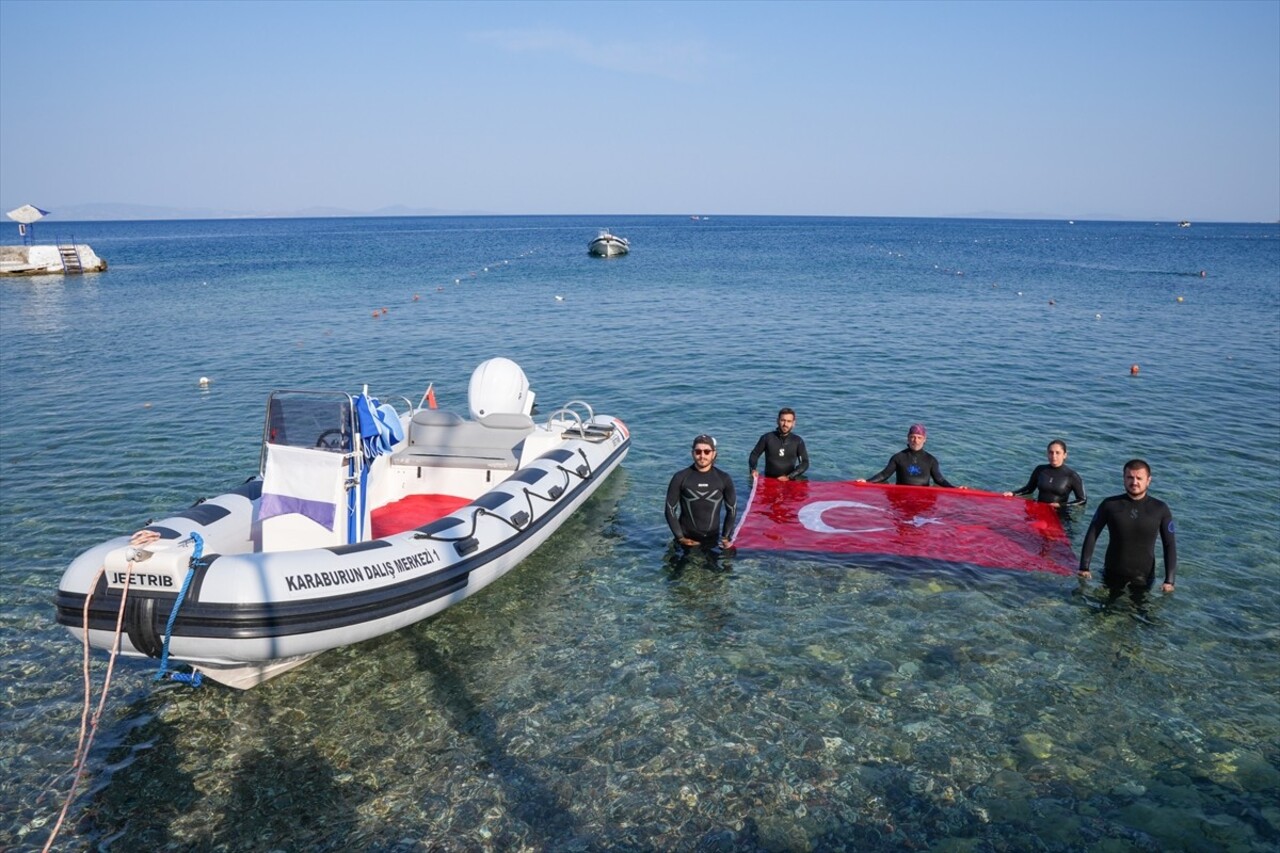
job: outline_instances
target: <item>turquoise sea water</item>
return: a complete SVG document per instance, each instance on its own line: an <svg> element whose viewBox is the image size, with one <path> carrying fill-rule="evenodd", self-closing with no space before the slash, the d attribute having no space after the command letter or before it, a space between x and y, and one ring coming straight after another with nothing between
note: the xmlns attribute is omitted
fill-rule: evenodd
<svg viewBox="0 0 1280 853"><path fill-rule="evenodd" d="M1280 611L1274 595L1280 571L1280 225L712 217L531 217L56 224L111 264L101 276L0 279L0 847L40 848L66 792L81 712L80 648L53 620L52 595L68 560L90 545L237 484L256 470L264 400L273 387L317 387L419 397L433 380L442 406L463 408L470 369L493 354L517 359L546 407L581 397L630 424L635 445L622 470L537 554L497 584L437 618L369 643L332 652L249 693L152 683L154 664L120 663L84 785L58 849L391 850L1273 850L1280 842ZM820 480L874 473L919 420L951 481L996 490L1020 487L1050 438L1065 438L1092 500L1068 525L1076 551L1096 502L1119 491L1124 460L1144 456L1179 525L1179 588L1141 610L1056 576L870 570L842 561L742 554L715 564L669 562L661 496L696 432L718 436L721 463L746 489L746 453L782 404L795 407ZM590 259L585 244L604 226L632 239L631 256Z"/></svg>

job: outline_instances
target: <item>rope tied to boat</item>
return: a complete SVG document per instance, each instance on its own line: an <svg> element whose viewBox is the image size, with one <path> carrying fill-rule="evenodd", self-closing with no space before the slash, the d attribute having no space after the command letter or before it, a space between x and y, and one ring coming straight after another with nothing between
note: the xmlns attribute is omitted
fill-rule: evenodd
<svg viewBox="0 0 1280 853"><path fill-rule="evenodd" d="M545 495L534 491L527 486L522 489L528 507L529 523L537 516L533 506L533 497L549 503L554 503L569 490L572 475L584 481L591 476L589 462L583 452L579 449L579 453L587 464L585 474L580 471L585 466L579 466L579 471L572 471L557 463L555 469L562 473L564 479L563 483L552 487Z"/></svg>
<svg viewBox="0 0 1280 853"><path fill-rule="evenodd" d="M85 771L90 751L96 736L111 685L115 663L120 650L125 611L133 573L133 561L130 560L123 583L112 642L108 650L108 661L98 705L90 717L92 694L90 643L90 610L94 591L106 574L106 564L100 567L86 590L82 613L82 639L84 696L79 741L70 771L72 780L58 817L47 841L42 849L43 853L49 853L62 827ZM130 547L135 549L144 547L160 538L156 531L142 530L134 534L130 541Z"/></svg>
<svg viewBox="0 0 1280 853"><path fill-rule="evenodd" d="M593 474L589 459L583 450L580 447L577 452L584 463L578 466L575 471L564 467L563 465L557 464L556 468L566 473L576 476L581 480L585 481L591 478ZM566 477L566 484L569 482Z"/></svg>
<svg viewBox="0 0 1280 853"><path fill-rule="evenodd" d="M190 536L194 544L193 553L189 560L188 570L168 618L164 634L161 658L159 668L153 680L159 681L167 677L173 681L190 684L194 688L202 685L202 674L196 671L189 674L168 670L169 649L172 632L179 611L198 568L203 565L201 561L204 541L201 535L193 531Z"/></svg>
<svg viewBox="0 0 1280 853"><path fill-rule="evenodd" d="M483 507L476 507L471 513L469 530L465 535L450 537L428 532L417 532L413 538L420 540L432 540L444 543L459 543L475 537L480 516L488 516L503 522L518 532L532 524L536 517L532 501L534 497L553 503L567 490L573 475L586 482L593 475L589 461L585 453L579 448L579 454L584 462L576 470L567 468L559 464L554 467L565 475L563 485L554 487L547 495L538 494L526 487L522 490L528 506L528 517L521 519L524 513L518 513L508 518Z"/></svg>
<svg viewBox="0 0 1280 853"><path fill-rule="evenodd" d="M471 524L468 534L458 537L447 537L436 533L418 532L414 535L414 539L421 540L432 540L444 543L454 543L463 542L473 537L476 532L479 517L488 516L503 522L517 531L522 529L517 523L497 513L482 507L476 507L472 512L470 520Z"/></svg>

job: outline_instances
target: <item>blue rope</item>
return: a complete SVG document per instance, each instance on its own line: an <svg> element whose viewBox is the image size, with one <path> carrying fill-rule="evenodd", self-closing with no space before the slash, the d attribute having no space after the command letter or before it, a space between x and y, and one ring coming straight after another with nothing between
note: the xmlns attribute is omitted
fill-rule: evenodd
<svg viewBox="0 0 1280 853"><path fill-rule="evenodd" d="M194 550L189 562L188 572L171 611L165 630L160 666L154 680L161 680L168 676L171 680L188 683L197 688L202 681L201 674L196 672L189 675L168 671L169 648L172 631L178 612L191 584L203 549L203 539L198 533L192 532L191 537L194 542Z"/></svg>
<svg viewBox="0 0 1280 853"><path fill-rule="evenodd" d="M168 674L169 680L189 684L193 687L201 687L203 680L202 672L194 671L190 673L171 672Z"/></svg>

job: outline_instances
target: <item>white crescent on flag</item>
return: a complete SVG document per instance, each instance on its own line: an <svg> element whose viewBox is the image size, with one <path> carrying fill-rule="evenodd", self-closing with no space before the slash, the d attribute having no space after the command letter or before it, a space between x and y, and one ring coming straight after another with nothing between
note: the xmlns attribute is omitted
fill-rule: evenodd
<svg viewBox="0 0 1280 853"><path fill-rule="evenodd" d="M830 500L813 502L805 505L797 512L797 519L806 529L820 533L867 533L891 530L891 527L874 527L858 529L851 529L834 527L826 523L822 517L824 513L839 507L846 507L870 510L876 512L883 513L884 509L869 504L844 500Z"/></svg>

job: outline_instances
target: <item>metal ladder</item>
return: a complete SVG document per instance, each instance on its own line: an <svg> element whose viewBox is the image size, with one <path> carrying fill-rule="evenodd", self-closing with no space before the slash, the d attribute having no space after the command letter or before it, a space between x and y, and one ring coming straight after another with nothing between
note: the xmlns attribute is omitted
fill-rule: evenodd
<svg viewBox="0 0 1280 853"><path fill-rule="evenodd" d="M64 273L69 274L81 274L84 272L83 265L73 238L71 244L58 243L58 249L61 259Z"/></svg>

